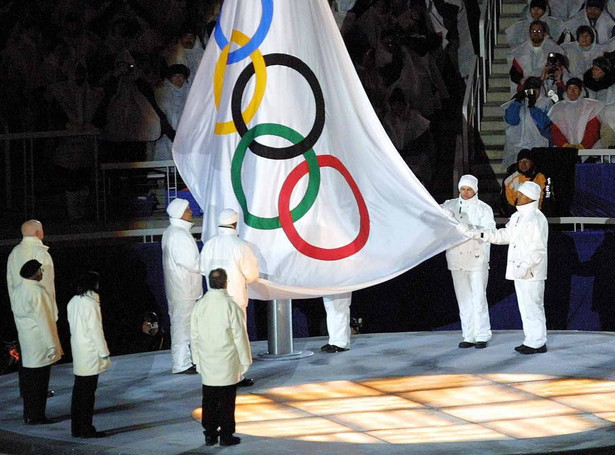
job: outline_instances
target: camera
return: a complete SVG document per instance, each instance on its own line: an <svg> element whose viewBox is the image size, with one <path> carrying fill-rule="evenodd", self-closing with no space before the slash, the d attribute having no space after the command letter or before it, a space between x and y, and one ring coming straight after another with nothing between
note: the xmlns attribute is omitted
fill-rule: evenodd
<svg viewBox="0 0 615 455"><path fill-rule="evenodd" d="M525 89L524 92L527 97L536 95L536 89L532 88L528 89Z"/></svg>

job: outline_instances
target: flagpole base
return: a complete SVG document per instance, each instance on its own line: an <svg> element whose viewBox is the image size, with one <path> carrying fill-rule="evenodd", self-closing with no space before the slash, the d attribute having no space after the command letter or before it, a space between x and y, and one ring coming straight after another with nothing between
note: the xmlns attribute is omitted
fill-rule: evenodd
<svg viewBox="0 0 615 455"><path fill-rule="evenodd" d="M292 301L289 299L276 299L268 302L268 351L257 355L263 360L294 360L304 358L314 354L310 351L294 351L293 344L292 311Z"/></svg>
<svg viewBox="0 0 615 455"><path fill-rule="evenodd" d="M270 361L275 361L296 360L309 357L315 354L311 351L296 351L291 353L285 354L271 354L268 352L262 352L258 354L259 360Z"/></svg>

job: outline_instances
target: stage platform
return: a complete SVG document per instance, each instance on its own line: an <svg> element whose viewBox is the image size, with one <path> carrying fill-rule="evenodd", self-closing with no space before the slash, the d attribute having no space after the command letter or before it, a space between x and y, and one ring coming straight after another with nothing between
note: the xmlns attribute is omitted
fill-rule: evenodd
<svg viewBox="0 0 615 455"><path fill-rule="evenodd" d="M103 439L77 439L70 437L70 401L73 378L71 364L57 365L52 370L50 386L56 393L48 402L47 415L57 422L46 426L24 426L16 373L0 377L0 454L166 454L224 453L235 454L462 454L615 453L615 333L605 332L550 331L547 354L523 356L512 349L522 341L521 331L496 331L488 349L458 349L459 331L355 335L349 352L330 354L319 352L325 338L295 339L295 350L314 350L314 356L295 361L259 361L257 355L268 348L265 341L251 343L255 362L248 375L256 380L254 387L239 389L237 404L237 433L243 441L236 447L205 446L200 424L190 417L194 409L200 406L201 392L199 375L171 375L169 351L112 357L112 369L100 376L94 424L110 436Z"/></svg>

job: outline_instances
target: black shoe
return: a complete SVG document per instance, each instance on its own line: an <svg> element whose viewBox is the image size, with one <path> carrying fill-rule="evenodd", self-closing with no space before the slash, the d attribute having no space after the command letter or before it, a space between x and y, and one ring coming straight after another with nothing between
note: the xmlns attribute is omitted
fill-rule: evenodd
<svg viewBox="0 0 615 455"><path fill-rule="evenodd" d="M103 438L107 436L107 434L103 431L92 431L94 432L89 432L81 434L81 437L84 438Z"/></svg>
<svg viewBox="0 0 615 455"><path fill-rule="evenodd" d="M484 341L477 341L474 347L477 349L483 349L487 347L488 346L488 342Z"/></svg>
<svg viewBox="0 0 615 455"><path fill-rule="evenodd" d="M241 382L237 383L237 387L247 387L255 385L254 384L254 380L251 378L247 378L247 377L240 381Z"/></svg>
<svg viewBox="0 0 615 455"><path fill-rule="evenodd" d="M205 445L208 446L212 446L217 444L218 442L218 436L217 432L215 435L208 436L204 430L203 433L205 437Z"/></svg>
<svg viewBox="0 0 615 455"><path fill-rule="evenodd" d="M463 341L459 343L458 347L463 349L468 348L474 347L475 345L475 343L468 342L464 341Z"/></svg>
<svg viewBox="0 0 615 455"><path fill-rule="evenodd" d="M241 440L239 437L233 436L229 436L231 437L221 437L220 440L220 445L223 446L230 446L240 444Z"/></svg>
<svg viewBox="0 0 615 455"><path fill-rule="evenodd" d="M196 374L198 373L196 367L196 365L192 365L192 366L185 370L177 373L175 374Z"/></svg>
<svg viewBox="0 0 615 455"><path fill-rule="evenodd" d="M514 348L516 352L518 352L525 355L528 355L540 353L546 353L547 351L547 346L546 344L538 348L532 348L523 344Z"/></svg>
<svg viewBox="0 0 615 455"><path fill-rule="evenodd" d="M331 345L327 343L328 344L323 345L320 349L322 351L329 351L327 350L331 348Z"/></svg>
<svg viewBox="0 0 615 455"><path fill-rule="evenodd" d="M344 348L334 345L330 345L328 349L324 352L328 353L332 353L343 352L350 350L348 348Z"/></svg>
<svg viewBox="0 0 615 455"><path fill-rule="evenodd" d="M43 425L55 423L51 420L46 418L47 417L43 417L41 418L26 418L24 419L24 423L30 425Z"/></svg>

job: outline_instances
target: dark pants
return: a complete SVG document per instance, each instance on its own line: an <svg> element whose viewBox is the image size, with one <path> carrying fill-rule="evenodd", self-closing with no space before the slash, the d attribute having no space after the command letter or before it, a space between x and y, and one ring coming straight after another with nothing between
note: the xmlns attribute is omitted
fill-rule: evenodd
<svg viewBox="0 0 615 455"><path fill-rule="evenodd" d="M79 376L75 375L75 378L72 395L71 414L71 431L73 436L81 436L96 431L92 424L92 419L95 402L95 392L97 388L98 380L98 375L84 376Z"/></svg>
<svg viewBox="0 0 615 455"><path fill-rule="evenodd" d="M38 368L29 368L21 366L19 372L19 380L24 406L24 412L23 414L24 420L39 420L45 418L45 413L50 373L51 365Z"/></svg>
<svg viewBox="0 0 615 455"><path fill-rule="evenodd" d="M205 431L206 436L215 436L220 434L223 439L231 437L235 431L235 407L237 384L226 386L209 386L203 385L202 414L202 425ZM220 432L218 434L218 428L220 428Z"/></svg>

